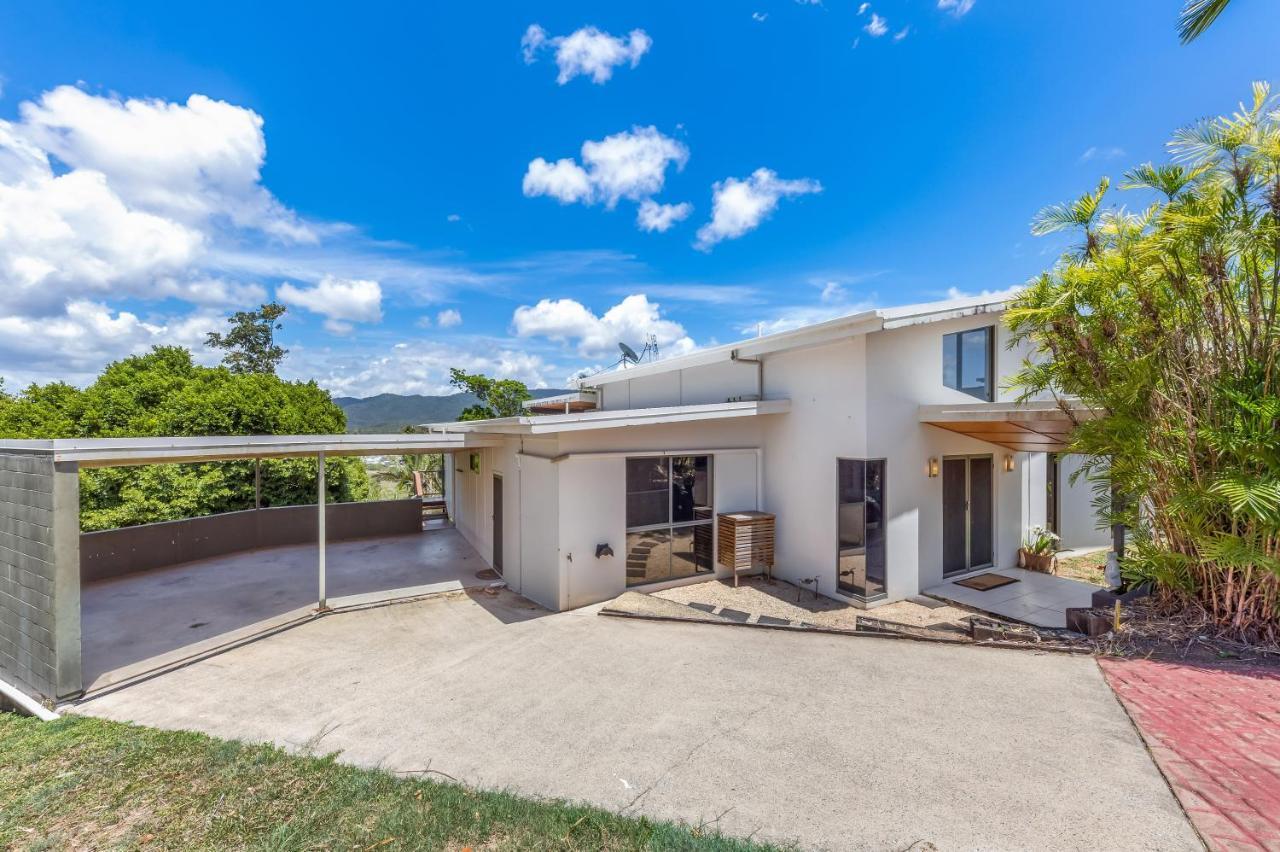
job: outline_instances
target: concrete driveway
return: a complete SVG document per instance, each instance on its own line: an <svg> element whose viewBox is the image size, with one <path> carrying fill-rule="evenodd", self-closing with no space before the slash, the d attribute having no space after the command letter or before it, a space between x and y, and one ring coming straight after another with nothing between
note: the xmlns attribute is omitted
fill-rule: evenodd
<svg viewBox="0 0 1280 852"><path fill-rule="evenodd" d="M87 692L100 689L310 616L318 597L316 545L297 545L242 552L86 584L81 591L83 672ZM479 587L488 583L475 575L487 565L456 530L447 528L420 533L332 543L327 548L328 604L336 608L369 600Z"/></svg>
<svg viewBox="0 0 1280 852"><path fill-rule="evenodd" d="M941 849L1201 849L1200 844L1093 660L1028 652L605 618L590 610L551 615L510 593L459 595L330 616L79 705L76 712L325 752L339 751L345 761L402 772L432 770L469 783L532 795L583 800L626 813L715 824L726 833L825 849L919 849L926 840Z"/></svg>

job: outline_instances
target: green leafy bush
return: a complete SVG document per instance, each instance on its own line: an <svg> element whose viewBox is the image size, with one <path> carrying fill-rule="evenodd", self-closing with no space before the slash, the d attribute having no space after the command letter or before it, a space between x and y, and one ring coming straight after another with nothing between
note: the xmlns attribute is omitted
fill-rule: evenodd
<svg viewBox="0 0 1280 852"><path fill-rule="evenodd" d="M180 347L157 347L149 353L110 363L93 383L83 390L61 383L33 385L14 397L0 397L0 438L62 438L344 433L345 414L315 382L286 382L272 373L235 373L225 368L196 366L189 351ZM81 529L89 531L252 508L254 504L254 464L250 461L222 463L148 466L86 470L81 473ZM262 467L263 506L315 503L317 466L309 459L264 460ZM363 464L357 459L341 458L326 460L326 490L329 501L342 502L368 499L370 488Z"/></svg>
<svg viewBox="0 0 1280 852"><path fill-rule="evenodd" d="M1079 420L1070 449L1091 456L1084 473L1096 483L1099 506L1108 507L1111 482L1126 499L1107 518L1131 526L1135 537L1122 569L1130 579L1152 579L1170 601L1201 606L1224 628L1250 640L1280 640L1280 268L1280 114L1266 84L1255 84L1252 101L1230 116L1204 120L1177 132L1169 144L1172 162L1142 165L1125 174L1124 189L1145 194L1142 209L1104 208L1109 182L1074 202L1042 210L1032 229L1039 234L1071 228L1084 239L1051 270L1032 282L1005 316L1017 340L1031 340L1047 357L1025 366L1015 381L1027 398L1048 392L1060 398L1078 398L1098 416Z"/></svg>

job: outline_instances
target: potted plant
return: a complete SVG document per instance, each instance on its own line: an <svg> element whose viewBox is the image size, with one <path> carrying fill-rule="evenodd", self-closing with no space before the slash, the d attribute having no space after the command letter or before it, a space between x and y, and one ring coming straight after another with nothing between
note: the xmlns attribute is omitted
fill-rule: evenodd
<svg viewBox="0 0 1280 852"><path fill-rule="evenodd" d="M1060 537L1040 524L1029 529L1024 537L1022 546L1019 551L1019 566L1025 568L1046 573L1053 573L1056 567L1056 558L1055 554Z"/></svg>

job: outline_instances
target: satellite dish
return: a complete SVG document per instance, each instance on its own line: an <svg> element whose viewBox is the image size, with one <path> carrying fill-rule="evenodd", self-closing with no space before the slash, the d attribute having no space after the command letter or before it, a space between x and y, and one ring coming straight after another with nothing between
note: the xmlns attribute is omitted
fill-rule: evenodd
<svg viewBox="0 0 1280 852"><path fill-rule="evenodd" d="M639 363L639 357L631 347L625 343L619 342L618 346L622 354L622 360L626 363L630 363L634 364Z"/></svg>

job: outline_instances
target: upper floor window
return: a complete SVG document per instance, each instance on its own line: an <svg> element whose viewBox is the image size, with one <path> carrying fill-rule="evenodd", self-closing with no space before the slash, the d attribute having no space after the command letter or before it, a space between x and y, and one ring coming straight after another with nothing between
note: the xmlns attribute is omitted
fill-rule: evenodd
<svg viewBox="0 0 1280 852"><path fill-rule="evenodd" d="M994 336L992 327L985 327L943 335L943 379L945 385L985 401L994 401Z"/></svg>

